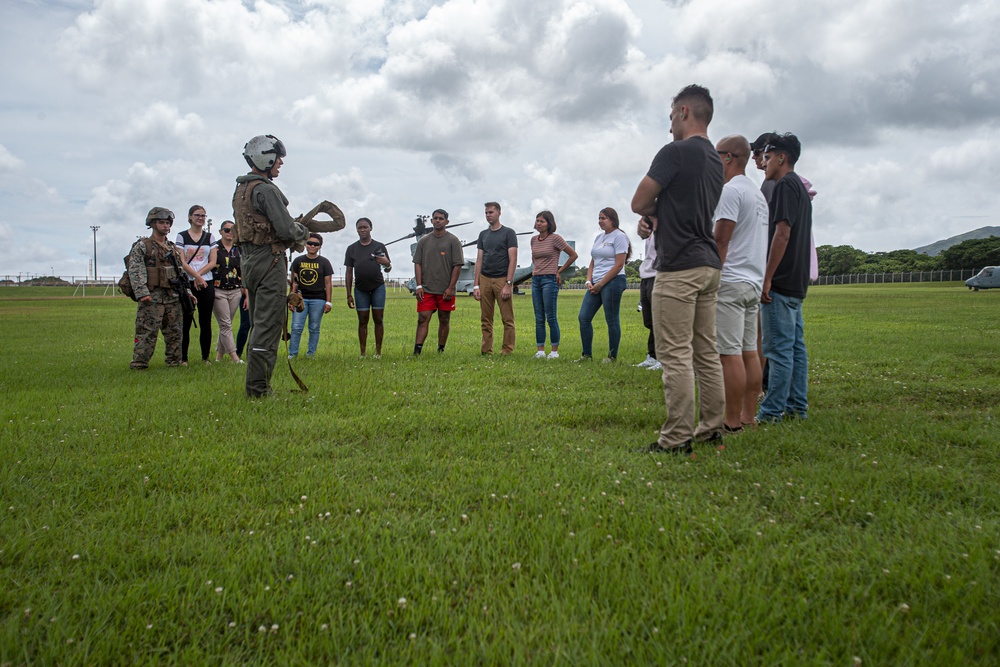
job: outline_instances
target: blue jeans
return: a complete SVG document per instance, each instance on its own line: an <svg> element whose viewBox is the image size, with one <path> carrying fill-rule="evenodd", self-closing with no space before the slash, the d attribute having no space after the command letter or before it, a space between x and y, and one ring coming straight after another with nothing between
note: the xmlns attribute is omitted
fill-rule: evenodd
<svg viewBox="0 0 1000 667"><path fill-rule="evenodd" d="M309 337L307 351L307 356L311 357L315 355L318 345L321 322L324 313L325 299L304 299L305 309L301 312L293 312L292 317L291 335L289 343L289 355L294 357L299 353L300 339L305 327L307 316L309 321L308 327L309 331Z"/></svg>
<svg viewBox="0 0 1000 667"><path fill-rule="evenodd" d="M780 421L784 414L806 419L808 406L807 399L808 361L804 338L804 325L802 313L802 299L782 295L772 290L770 294L772 302L760 305L761 323L763 339L763 352L768 361L769 375L768 390L756 418L761 421Z"/></svg>
<svg viewBox="0 0 1000 667"><path fill-rule="evenodd" d="M544 347L546 336L546 321L548 322L552 347L557 347L560 343L560 329L557 316L557 302L559 286L555 275L540 275L532 277L532 299L535 317L536 347Z"/></svg>
<svg viewBox="0 0 1000 667"><path fill-rule="evenodd" d="M585 295L578 315L583 351L583 355L592 356L593 330L592 321L599 309L604 308L605 319L608 327L609 345L608 357L613 358L617 357L621 334L620 320L619 316L621 297L627 286L625 274L619 274L603 287L596 296L588 290Z"/></svg>

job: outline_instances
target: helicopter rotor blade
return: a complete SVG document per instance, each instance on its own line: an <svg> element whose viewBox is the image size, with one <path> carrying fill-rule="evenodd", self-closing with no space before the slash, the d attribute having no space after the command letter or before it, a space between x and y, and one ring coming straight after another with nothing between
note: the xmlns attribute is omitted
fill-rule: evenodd
<svg viewBox="0 0 1000 667"><path fill-rule="evenodd" d="M402 237L394 240L384 244L383 245L387 246L395 243L399 241L402 241L411 238L415 237L415 233L411 233Z"/></svg>

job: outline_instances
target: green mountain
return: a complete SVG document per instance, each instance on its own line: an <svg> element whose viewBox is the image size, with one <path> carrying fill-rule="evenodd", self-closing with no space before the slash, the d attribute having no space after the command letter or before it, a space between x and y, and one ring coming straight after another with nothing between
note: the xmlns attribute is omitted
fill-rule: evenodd
<svg viewBox="0 0 1000 667"><path fill-rule="evenodd" d="M932 256L936 256L946 249L967 240L974 239L987 238L993 236L1000 236L1000 226L987 226L962 234L955 236L924 246L913 249L914 251Z"/></svg>

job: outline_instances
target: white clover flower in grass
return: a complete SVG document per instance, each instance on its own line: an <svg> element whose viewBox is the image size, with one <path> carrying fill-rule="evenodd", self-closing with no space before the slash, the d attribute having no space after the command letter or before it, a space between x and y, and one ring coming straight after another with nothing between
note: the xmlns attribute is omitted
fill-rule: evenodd
<svg viewBox="0 0 1000 667"><path fill-rule="evenodd" d="M411 641L416 639L417 637L416 633L412 633L408 636Z"/></svg>
<svg viewBox="0 0 1000 667"><path fill-rule="evenodd" d="M905 614L909 613L910 609L909 605L905 603L904 603L899 606L899 611L904 614Z"/></svg>
<svg viewBox="0 0 1000 667"><path fill-rule="evenodd" d="M465 514L462 514L461 516L461 520L463 523L467 523L469 521L469 517Z"/></svg>
<svg viewBox="0 0 1000 667"><path fill-rule="evenodd" d="M234 628L236 627L236 623L235 621L231 621L228 625L229 628Z"/></svg>
<svg viewBox="0 0 1000 667"><path fill-rule="evenodd" d="M349 580L345 582L345 588L350 589L352 586L352 582Z"/></svg>
<svg viewBox="0 0 1000 667"><path fill-rule="evenodd" d="M303 495L302 494L301 499L300 497L301 502L305 502L307 500L307 496Z"/></svg>
<svg viewBox="0 0 1000 667"><path fill-rule="evenodd" d="M858 656L853 656L853 663L856 667L861 665L862 663L862 659Z"/></svg>
<svg viewBox="0 0 1000 667"><path fill-rule="evenodd" d="M406 607L407 603L407 599L405 597L401 597L398 601L398 605L401 609Z"/></svg>
<svg viewBox="0 0 1000 667"><path fill-rule="evenodd" d="M326 631L329 629L329 625L325 623L324 623L320 626L320 630L322 631Z"/></svg>
<svg viewBox="0 0 1000 667"><path fill-rule="evenodd" d="M217 594L221 594L223 591L224 590L223 587L216 587L215 589L215 593Z"/></svg>
<svg viewBox="0 0 1000 667"><path fill-rule="evenodd" d="M80 558L79 554L73 554L71 558L73 560L79 560Z"/></svg>
<svg viewBox="0 0 1000 667"><path fill-rule="evenodd" d="M270 629L271 634L275 634L277 633L279 629L279 625L275 623L274 625L273 623Z"/></svg>
<svg viewBox="0 0 1000 667"><path fill-rule="evenodd" d="M515 571L519 571L521 568L521 564L520 562L517 562L513 563L512 568Z"/></svg>

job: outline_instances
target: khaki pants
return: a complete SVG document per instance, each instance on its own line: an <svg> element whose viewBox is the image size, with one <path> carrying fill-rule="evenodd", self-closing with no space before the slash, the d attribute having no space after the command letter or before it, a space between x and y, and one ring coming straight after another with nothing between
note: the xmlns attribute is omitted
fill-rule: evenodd
<svg viewBox="0 0 1000 667"><path fill-rule="evenodd" d="M652 304L656 357L663 365L663 380L667 417L660 430L659 445L668 448L679 447L692 440L705 440L722 431L725 415L725 399L722 367L716 347L716 310L721 271L710 267L699 267L689 270L657 273L652 293ZM695 413L696 377L700 423L695 430Z"/></svg>
<svg viewBox="0 0 1000 667"><path fill-rule="evenodd" d="M499 305L503 327L503 338L501 354L509 354L513 352L515 345L515 330L513 304L513 295L508 299L504 300L500 298L500 294L506 283L506 277L494 278L480 276L480 281L482 340L481 351L486 354L493 354L493 326L495 310L495 305Z"/></svg>

